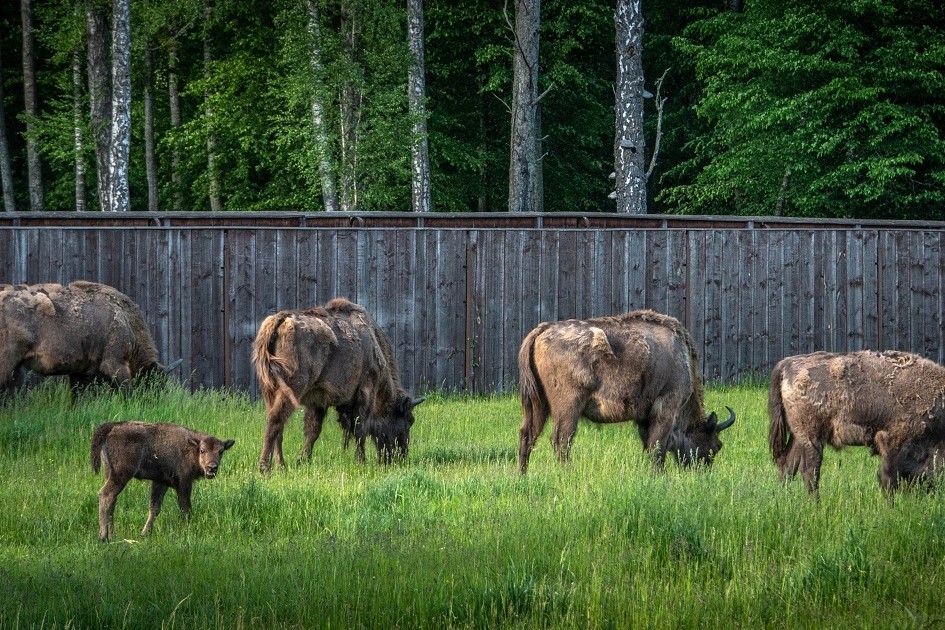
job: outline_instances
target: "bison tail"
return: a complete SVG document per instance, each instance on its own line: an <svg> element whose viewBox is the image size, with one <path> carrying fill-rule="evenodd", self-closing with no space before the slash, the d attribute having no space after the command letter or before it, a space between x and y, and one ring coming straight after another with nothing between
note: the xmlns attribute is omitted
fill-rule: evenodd
<svg viewBox="0 0 945 630"><path fill-rule="evenodd" d="M92 469L96 473L100 472L101 466L101 455L106 439L113 428L120 423L114 422L108 422L100 425L94 430L92 438L90 453L90 461Z"/></svg>
<svg viewBox="0 0 945 630"><path fill-rule="evenodd" d="M295 358L280 356L275 353L275 345L280 335L290 340L295 335L291 325L283 326L288 316L288 313L279 313L266 318L261 325L253 344L252 357L266 406L269 410L281 403L281 398L286 398L296 407L302 406L294 393L285 381L285 374L295 371Z"/></svg>
<svg viewBox="0 0 945 630"><path fill-rule="evenodd" d="M776 463L783 462L789 450L793 436L786 419L782 396L783 369L779 362L773 369L769 387L768 405L769 423L769 434L768 438L769 446L772 456Z"/></svg>
<svg viewBox="0 0 945 630"><path fill-rule="evenodd" d="M538 336L547 329L548 324L541 324L528 334L523 341L518 354L519 380L520 395L524 418L523 427L541 427L548 414L548 407L546 399L535 372L533 356L535 342Z"/></svg>

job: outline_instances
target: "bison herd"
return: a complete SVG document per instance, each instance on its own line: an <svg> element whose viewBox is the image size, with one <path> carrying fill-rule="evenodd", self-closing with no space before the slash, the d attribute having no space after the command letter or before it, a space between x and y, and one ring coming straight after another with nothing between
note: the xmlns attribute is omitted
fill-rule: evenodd
<svg viewBox="0 0 945 630"><path fill-rule="evenodd" d="M634 422L655 469L661 470L668 452L683 466L711 464L722 447L719 435L736 421L733 409L721 423L715 412L706 415L697 349L690 334L677 319L647 309L616 316L541 323L524 338L518 356L523 421L519 433L518 469L525 474L530 455L550 415L553 421L551 441L559 461L567 461L580 417L596 423ZM772 370L769 391L769 449L782 480L800 474L809 493L817 491L824 446L868 446L881 460L878 476L881 487L892 492L904 483L930 484L945 454L945 367L910 353L861 351L843 354L821 352L784 358ZM282 435L287 420L297 408L304 407L304 445L298 461L309 458L329 407L336 408L346 445L354 437L357 459L363 462L366 438L371 438L383 463L407 455L414 408L423 401L402 388L390 341L365 308L339 297L324 306L281 311L264 319L253 344L252 357L267 411L259 468L269 472L273 458L283 467ZM139 308L127 296L106 285L79 281L70 284L0 285L0 392L18 386L28 369L41 375L68 375L74 391L99 380L128 392L137 377L165 372ZM234 444L178 425L131 421L104 423L94 430L90 456L95 472L105 463L105 482L99 493L100 539L109 539L116 497L133 477L152 481L149 515L142 534L150 531L168 488L174 488L182 512L189 515L192 484L197 479L215 477L222 454Z"/></svg>

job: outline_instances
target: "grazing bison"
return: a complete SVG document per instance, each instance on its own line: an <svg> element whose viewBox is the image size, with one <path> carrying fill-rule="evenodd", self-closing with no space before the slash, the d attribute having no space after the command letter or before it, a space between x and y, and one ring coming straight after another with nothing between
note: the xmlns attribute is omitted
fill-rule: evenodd
<svg viewBox="0 0 945 630"><path fill-rule="evenodd" d="M945 368L914 354L895 351L861 351L843 354L820 352L783 358L773 368L769 390L769 448L782 479L792 478L800 471L808 492L818 491L824 444L829 444L837 449L847 446L867 446L884 458L879 475L884 488L894 491L900 480L915 479L930 471L945 425Z"/></svg>
<svg viewBox="0 0 945 630"><path fill-rule="evenodd" d="M401 387L389 340L363 307L342 298L336 298L323 307L316 307L306 310L287 310L268 317L262 322L253 345L253 358L267 411L267 420L259 466L263 473L271 468L273 454L283 468L282 435L288 418L298 406L305 406L305 442L299 460L310 457L312 446L319 436L326 411L330 407L337 407L346 439L353 433L356 443L356 458L364 461L364 442L368 435L374 440L380 461L390 462L395 452L403 457L407 454L410 429L414 421L412 410L422 399L413 400Z"/></svg>
<svg viewBox="0 0 945 630"><path fill-rule="evenodd" d="M142 536L149 535L168 488L175 488L179 506L185 517L189 517L191 510L191 494L193 482L201 477L215 478L223 452L234 446L234 440L223 441L207 434L191 430L175 424L129 421L104 423L96 428L93 434L90 457L93 470L98 473L103 459L105 464L105 482L99 493L99 536L104 543L113 533L113 514L118 495L132 478L152 480L149 515L142 531Z"/></svg>
<svg viewBox="0 0 945 630"><path fill-rule="evenodd" d="M125 295L110 286L84 281L77 281L70 284L0 285L0 390L28 369L42 375L68 375L74 391L96 379L105 379L129 391L132 378L149 373L163 373L154 343L138 307Z"/></svg>
<svg viewBox="0 0 945 630"><path fill-rule="evenodd" d="M550 413L555 421L551 440L560 461L567 461L580 416L599 424L635 420L645 449L653 454L654 467L662 468L667 451L672 452L681 464L690 465L695 459L708 465L721 448L719 433L733 424L736 414L729 408L730 418L719 424L714 412L707 417L704 412L702 379L697 369L698 359L691 336L677 319L649 310L638 310L620 316L542 323L526 336L519 351L520 391L524 417L520 432L519 469L526 473L530 454Z"/></svg>

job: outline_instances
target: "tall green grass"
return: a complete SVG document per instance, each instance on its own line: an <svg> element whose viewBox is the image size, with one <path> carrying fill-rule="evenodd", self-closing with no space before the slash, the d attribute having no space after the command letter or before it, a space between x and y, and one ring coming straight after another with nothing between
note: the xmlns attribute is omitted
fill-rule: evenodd
<svg viewBox="0 0 945 630"><path fill-rule="evenodd" d="M685 472L671 463L663 474L653 474L633 425L580 426L568 466L557 464L545 433L534 452L527 476L518 475L516 463L520 407L513 396L478 398L433 395L418 409L408 461L390 466L354 463L353 451L342 451L340 430L331 415L310 461L264 477L256 471L265 410L242 396L216 392L146 391L127 399L114 394L71 401L65 388L45 387L0 407L0 628L171 628L718 627L921 627L941 625L945 560L945 506L939 493L906 493L891 501L879 491L875 473L878 462L862 448L826 454L819 501L807 496L799 482L781 486L766 450L766 392L760 385L709 389L709 408L733 407L739 415L713 468ZM102 482L88 463L90 435L99 422L132 418L175 422L237 441L224 457L219 478L197 482L191 522L184 522L170 492L150 538L138 536L147 513L148 483L133 481L118 499L113 543L97 541L97 492ZM285 450L292 462L301 446L301 419L297 414L286 429Z"/></svg>

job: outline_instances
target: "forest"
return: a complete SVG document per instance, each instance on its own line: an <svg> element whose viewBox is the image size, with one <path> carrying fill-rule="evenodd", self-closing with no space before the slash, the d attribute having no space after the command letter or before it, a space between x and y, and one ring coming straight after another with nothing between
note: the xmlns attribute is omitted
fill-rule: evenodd
<svg viewBox="0 0 945 630"><path fill-rule="evenodd" d="M616 14L626 0L437 0L397 2L386 0L126 0L128 29L116 30L115 10L124 0L24 0L0 3L0 158L5 210L99 211L106 165L97 154L95 49L122 33L130 34L130 140L127 144L128 210L325 210L325 186L337 185L342 210L408 211L412 209L412 149L421 128L429 153L429 209L438 212L492 212L514 210L510 193L514 66L517 14L528 4L538 29L534 128L538 141L538 207L545 212L615 212L615 93L620 50ZM648 213L945 220L945 7L936 0L743 0L635 0L642 18L642 58L644 201L634 210ZM411 11L421 10L423 102L420 111L411 106Z"/></svg>

